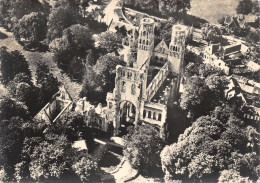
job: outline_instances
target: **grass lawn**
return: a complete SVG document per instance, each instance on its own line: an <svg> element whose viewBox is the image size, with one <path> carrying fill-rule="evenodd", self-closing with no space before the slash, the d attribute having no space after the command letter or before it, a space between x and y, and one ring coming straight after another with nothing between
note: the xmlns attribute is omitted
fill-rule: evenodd
<svg viewBox="0 0 260 183"><path fill-rule="evenodd" d="M211 23L217 23L217 19L223 17L223 15L232 15L236 14L236 8L239 2L239 0L191 0L191 9L189 13L195 16L205 19Z"/></svg>
<svg viewBox="0 0 260 183"><path fill-rule="evenodd" d="M9 51L19 50L25 57L29 64L29 67L32 73L33 80L34 84L36 80L35 76L36 70L36 64L39 62L45 62L49 67L50 71L58 80L61 84L65 85L66 88L71 95L74 100L78 99L79 92L81 91L82 86L79 84L75 82L71 81L71 80L66 74L62 73L60 69L58 68L56 63L54 63L52 57L52 53L50 52L41 52L35 51L37 52L32 52L24 50L22 46L18 44L14 37L12 33L8 32L6 32L4 28L0 27L0 31L8 36L8 37L4 39L0 39L0 47L4 46L8 48Z"/></svg>

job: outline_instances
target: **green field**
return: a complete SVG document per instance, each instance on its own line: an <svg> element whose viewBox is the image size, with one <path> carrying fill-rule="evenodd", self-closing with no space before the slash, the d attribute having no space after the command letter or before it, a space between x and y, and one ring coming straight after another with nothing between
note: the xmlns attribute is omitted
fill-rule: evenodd
<svg viewBox="0 0 260 183"><path fill-rule="evenodd" d="M207 20L208 21L212 23L217 23L217 19L223 16L224 15L234 15L236 12L236 8L239 2L239 0L191 0L191 9L189 13L191 14Z"/></svg>

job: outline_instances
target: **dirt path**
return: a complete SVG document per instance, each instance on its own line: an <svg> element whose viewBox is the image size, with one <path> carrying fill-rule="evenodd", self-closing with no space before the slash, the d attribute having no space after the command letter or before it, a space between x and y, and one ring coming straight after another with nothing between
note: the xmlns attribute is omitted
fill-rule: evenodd
<svg viewBox="0 0 260 183"><path fill-rule="evenodd" d="M7 35L9 37L5 39L0 39L0 47L4 46L8 48L9 51L19 50L25 57L29 64L29 67L32 73L32 78L34 83L36 82L36 78L35 76L36 70L36 66L38 62L42 62L46 63L49 67L50 71L58 80L60 82L64 85L71 95L74 100L77 100L82 87L81 85L75 82L71 81L71 79L59 69L57 65L53 60L52 58L53 54L50 52L37 52L39 51L33 52L24 50L22 46L18 44L13 35L11 32L7 32L4 28L0 27L0 31Z"/></svg>

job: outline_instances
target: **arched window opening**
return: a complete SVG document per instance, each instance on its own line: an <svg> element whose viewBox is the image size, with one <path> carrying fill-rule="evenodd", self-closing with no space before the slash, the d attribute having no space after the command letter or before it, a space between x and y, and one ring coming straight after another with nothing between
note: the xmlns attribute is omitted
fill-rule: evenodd
<svg viewBox="0 0 260 183"><path fill-rule="evenodd" d="M146 42L146 45L148 45L148 39Z"/></svg>
<svg viewBox="0 0 260 183"><path fill-rule="evenodd" d="M112 107L112 103L110 101L109 103L109 109L113 108Z"/></svg>
<svg viewBox="0 0 260 183"><path fill-rule="evenodd" d="M124 93L126 89L126 85L125 87L126 83L123 81L122 80L121 92L123 92Z"/></svg>
<svg viewBox="0 0 260 183"><path fill-rule="evenodd" d="M132 104L130 105L132 105L131 109L131 113L134 114L136 113L136 109L134 105Z"/></svg>
<svg viewBox="0 0 260 183"><path fill-rule="evenodd" d="M151 111L148 111L148 118L151 118Z"/></svg>
<svg viewBox="0 0 260 183"><path fill-rule="evenodd" d="M143 113L143 118L146 118L146 110L144 110Z"/></svg>
<svg viewBox="0 0 260 183"><path fill-rule="evenodd" d="M127 78L130 79L132 78L132 73L130 72L127 73Z"/></svg>
<svg viewBox="0 0 260 183"><path fill-rule="evenodd" d="M131 87L131 94L134 95L136 94L136 88L135 84L132 84Z"/></svg>
<svg viewBox="0 0 260 183"><path fill-rule="evenodd" d="M153 112L153 119L156 120L156 112Z"/></svg>
<svg viewBox="0 0 260 183"><path fill-rule="evenodd" d="M161 121L162 116L160 112L158 115L158 121Z"/></svg>

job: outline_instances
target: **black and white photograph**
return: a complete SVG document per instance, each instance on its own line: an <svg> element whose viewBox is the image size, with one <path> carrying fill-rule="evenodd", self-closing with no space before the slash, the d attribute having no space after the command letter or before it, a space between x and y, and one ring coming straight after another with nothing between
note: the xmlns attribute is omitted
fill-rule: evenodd
<svg viewBox="0 0 260 183"><path fill-rule="evenodd" d="M0 0L0 183L260 183L260 0Z"/></svg>

